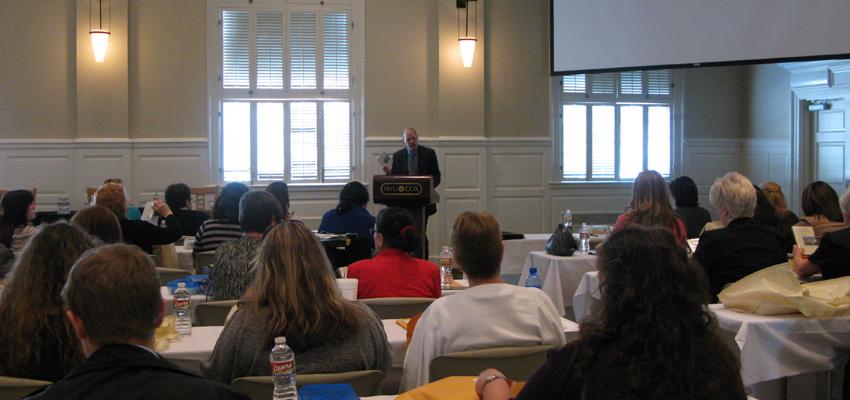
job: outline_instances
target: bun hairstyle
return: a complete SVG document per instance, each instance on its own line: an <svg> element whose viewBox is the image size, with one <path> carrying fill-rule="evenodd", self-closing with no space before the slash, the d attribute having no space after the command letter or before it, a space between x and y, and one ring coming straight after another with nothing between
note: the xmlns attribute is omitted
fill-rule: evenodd
<svg viewBox="0 0 850 400"><path fill-rule="evenodd" d="M410 212L404 209L395 207L390 207L382 210L378 213L376 221L376 229L383 237L385 248L396 248L406 252L410 252L416 249L420 240L420 232L414 225L413 217Z"/></svg>

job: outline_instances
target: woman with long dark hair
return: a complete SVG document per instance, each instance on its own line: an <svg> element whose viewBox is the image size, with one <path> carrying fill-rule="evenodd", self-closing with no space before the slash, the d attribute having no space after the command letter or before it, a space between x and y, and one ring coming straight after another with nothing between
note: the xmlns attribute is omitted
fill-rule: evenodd
<svg viewBox="0 0 850 400"><path fill-rule="evenodd" d="M367 189L359 182L353 181L346 184L342 189L339 196L339 202L335 209L329 210L323 216L319 228L319 232L324 232L341 234L348 233L355 233L363 237L370 237L370 230L375 224L375 217L365 208L369 201L369 195Z"/></svg>
<svg viewBox="0 0 850 400"><path fill-rule="evenodd" d="M676 208L675 211L684 221L687 231L688 238L698 238L705 225L711 221L710 213L705 209L699 206L698 189L693 179L687 176L682 176L670 182L669 189L675 201Z"/></svg>
<svg viewBox="0 0 850 400"><path fill-rule="evenodd" d="M282 210L284 220L289 220L293 217L293 213L290 210L290 199L288 185L282 181L279 181L268 184L264 191L271 193L278 201Z"/></svg>
<svg viewBox="0 0 850 400"><path fill-rule="evenodd" d="M705 306L708 296L706 280L699 269L689 265L687 254L668 230L633 225L613 233L601 249L597 265L599 272L601 301L588 319L580 324L580 339L559 349L550 351L545 362L532 376L517 399L641 399L742 400L746 397L735 356L716 334L717 327L713 315ZM503 375L493 369L482 372L475 387L485 400L507 399L510 394Z"/></svg>
<svg viewBox="0 0 850 400"><path fill-rule="evenodd" d="M242 230L239 220L239 202L242 195L250 190L247 186L238 182L233 182L226 185L221 191L215 202L213 209L213 218L203 222L196 234L193 249L193 253L214 251L218 248L220 244L226 241L237 240L242 237Z"/></svg>
<svg viewBox="0 0 850 400"><path fill-rule="evenodd" d="M382 324L375 314L363 304L345 300L338 289L328 260L318 239L304 224L297 220L274 226L267 234L257 256L257 274L244 299L244 303L226 325L209 360L202 368L207 377L227 384L237 377L259 375L270 375L269 354L276 336L285 336L288 345L295 351L297 374L324 373L364 370L389 370L391 359L390 350Z"/></svg>
<svg viewBox="0 0 850 400"><path fill-rule="evenodd" d="M34 197L30 191L26 190L12 190L3 195L0 204L2 211L0 215L0 243L15 253L20 252L29 239L37 233L37 229L27 224L35 218L35 202Z"/></svg>
<svg viewBox="0 0 850 400"><path fill-rule="evenodd" d="M657 172L653 170L644 170L636 177L633 187L633 195L627 210L618 217L614 226L613 231L621 229L628 224L636 224L646 226L658 226L667 228L673 231L675 236L680 244L684 245L688 235L687 229L682 219L676 213L670 205L668 189L663 177Z"/></svg>
<svg viewBox="0 0 850 400"><path fill-rule="evenodd" d="M410 252L417 249L420 238L420 234L414 226L413 218L409 211L392 207L381 210L378 214L373 237L375 242L377 253L374 258L353 263L349 267L347 277L358 279L358 298L405 297L428 297L439 298L441 294L439 268L436 264L411 256Z"/></svg>
<svg viewBox="0 0 850 400"><path fill-rule="evenodd" d="M839 199L834 189L827 183L820 181L815 181L805 187L801 195L802 199L801 203L804 216L796 225L813 227L816 237L819 241L825 233L839 230L848 227L845 223L843 214L839 205Z"/></svg>
<svg viewBox="0 0 850 400"><path fill-rule="evenodd" d="M51 381L60 380L84 359L78 341L65 315L60 294L72 266L80 256L92 246L85 233L71 225L60 223L47 226L32 238L17 261L0 299L0 354L0 375L5 375Z"/></svg>

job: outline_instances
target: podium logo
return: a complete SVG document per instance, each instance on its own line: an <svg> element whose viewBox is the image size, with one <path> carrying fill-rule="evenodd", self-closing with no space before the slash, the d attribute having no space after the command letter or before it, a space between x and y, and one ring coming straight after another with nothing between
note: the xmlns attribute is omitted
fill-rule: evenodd
<svg viewBox="0 0 850 400"><path fill-rule="evenodd" d="M423 185L416 183L383 183L380 187L381 193L385 195L406 195L417 196L422 194L423 190Z"/></svg>

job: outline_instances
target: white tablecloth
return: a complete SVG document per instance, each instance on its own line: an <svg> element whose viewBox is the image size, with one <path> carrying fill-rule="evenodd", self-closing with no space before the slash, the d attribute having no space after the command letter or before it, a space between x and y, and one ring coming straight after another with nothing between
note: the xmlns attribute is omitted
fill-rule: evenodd
<svg viewBox="0 0 850 400"><path fill-rule="evenodd" d="M541 234L524 234L524 239L506 240L503 241L504 251L500 270L502 274L520 274L526 258L531 251L544 251L546 243L550 237L552 233L543 233Z"/></svg>
<svg viewBox="0 0 850 400"><path fill-rule="evenodd" d="M213 300L209 298L204 294L196 294L191 296L191 303L190 308L192 316L193 323L197 323L197 319L195 311L198 304ZM162 285L161 290L161 294L165 302L165 315L173 314L173 295L169 291L168 287Z"/></svg>
<svg viewBox="0 0 850 400"><path fill-rule="evenodd" d="M598 279L598 271L587 271L583 276L573 297L572 307L576 321L580 321L589 315L590 311L596 302L600 301L600 295L598 289L599 284Z"/></svg>
<svg viewBox="0 0 850 400"><path fill-rule="evenodd" d="M191 335L187 337L182 338L178 341L170 343L169 348L160 353L164 358L174 363L190 372L200 374L200 366L202 362L208 359L224 327L222 326L207 326L203 327L193 327Z"/></svg>
<svg viewBox="0 0 850 400"><path fill-rule="evenodd" d="M528 275L529 266L537 266L538 274L542 282L542 289L553 302L557 310L564 315L572 308L572 299L585 272L596 270L596 256L577 252L572 256L567 257L553 256L541 251L532 251L526 259L519 284L523 285Z"/></svg>
<svg viewBox="0 0 850 400"><path fill-rule="evenodd" d="M832 370L844 361L850 347L850 317L826 319L808 319L800 314L765 316L741 313L724 308L722 304L711 304L710 308L714 313L721 328L735 334L735 341L740 349L741 369L743 383L748 387L757 383L807 373Z"/></svg>

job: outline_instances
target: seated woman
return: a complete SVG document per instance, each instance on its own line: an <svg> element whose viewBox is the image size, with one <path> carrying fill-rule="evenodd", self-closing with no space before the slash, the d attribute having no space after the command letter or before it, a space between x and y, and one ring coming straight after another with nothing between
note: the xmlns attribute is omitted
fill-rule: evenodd
<svg viewBox="0 0 850 400"><path fill-rule="evenodd" d="M644 170L636 177L633 187L633 195L628 209L618 217L613 228L614 231L621 229L629 223L633 223L645 226L661 226L672 230L679 243L684 246L688 235L688 230L683 220L670 206L667 186L663 178L658 172L651 170Z"/></svg>
<svg viewBox="0 0 850 400"><path fill-rule="evenodd" d="M439 269L437 265L424 260L412 257L409 253L418 247L420 236L413 224L413 217L407 210L392 207L380 210L375 227L374 239L377 253L374 258L353 263L349 266L347 277L359 279L357 298L406 297L426 297L439 298L441 294Z"/></svg>
<svg viewBox="0 0 850 400"><path fill-rule="evenodd" d="M4 327L0 332L0 375L52 381L60 380L84 359L78 340L69 322L66 318L60 293L72 266L83 253L92 247L85 233L71 225L60 223L47 226L33 237L17 261L0 298L0 323Z"/></svg>
<svg viewBox="0 0 850 400"><path fill-rule="evenodd" d="M256 375L271 375L269 356L275 337L284 336L289 346L295 351L297 374L327 373L362 370L382 370L385 374L391 364L391 354L382 323L372 311L362 304L343 299L337 287L329 264L317 237L302 223L295 220L275 226L268 232L257 257L257 276L245 296L244 303L227 323L208 361L201 367L207 378L226 383L237 377Z"/></svg>
<svg viewBox="0 0 850 400"><path fill-rule="evenodd" d="M688 238L698 238L704 226L711 221L710 213L705 209L699 206L698 193L698 189L695 183L690 177L682 176L670 182L669 187L671 193L675 201L676 208L675 211L683 220L686 226Z"/></svg>
<svg viewBox="0 0 850 400"><path fill-rule="evenodd" d="M452 231L455 264L464 271L469 280L470 288L453 295L439 298L432 303L421 316L414 330L412 339L406 354L401 385L402 390L408 390L429 382L429 365L434 358L446 353L495 347L545 345L562 346L565 342L560 314L547 296L539 289L521 287L503 283L500 277L500 266L503 250L499 225L495 218L489 213L464 212L456 218Z"/></svg>
<svg viewBox="0 0 850 400"><path fill-rule="evenodd" d="M0 214L0 243L10 250L15 253L19 253L30 238L39 231L28 223L35 219L35 201L31 192L27 190L12 190L3 195L0 204L2 211Z"/></svg>
<svg viewBox="0 0 850 400"><path fill-rule="evenodd" d="M114 213L105 207L96 205L82 209L73 216L70 223L80 228L91 236L96 241L96 245L119 243L123 242L123 237L120 224Z"/></svg>
<svg viewBox="0 0 850 400"><path fill-rule="evenodd" d="M270 193L275 196L279 203L283 214L284 220L288 221L292 218L294 213L290 212L290 200L288 186L285 182L281 181L269 183L265 189L265 191Z"/></svg>
<svg viewBox="0 0 850 400"><path fill-rule="evenodd" d="M346 184L342 189L339 196L339 203L336 208L326 212L323 216L318 230L322 232L342 234L349 233L355 233L362 237L368 238L371 237L370 231L375 225L375 217L371 215L365 207L369 201L369 195L367 190L360 182L354 181Z"/></svg>
<svg viewBox="0 0 850 400"><path fill-rule="evenodd" d="M769 181L762 184L761 188L767 199L773 206L777 214L779 221L785 226L791 226L799 222L799 217L790 210L788 206L780 185L777 182Z"/></svg>
<svg viewBox="0 0 850 400"><path fill-rule="evenodd" d="M126 204L127 202L127 211L125 215L127 219L132 220L141 220L141 212L138 207L134 204L133 200L127 197ZM108 178L103 181L102 186L110 183L115 183L124 186L123 179L115 177L113 178ZM92 199L92 204L95 204L95 199Z"/></svg>
<svg viewBox="0 0 850 400"><path fill-rule="evenodd" d="M719 215L723 228L704 232L693 255L694 260L706 271L709 279L711 294L716 301L716 295L727 285L763 268L788 261L782 236L777 230L752 222L756 205L756 189L747 178L736 172L729 172L720 178L716 179L710 190L710 201Z"/></svg>
<svg viewBox="0 0 850 400"><path fill-rule="evenodd" d="M713 314L704 306L708 296L705 278L701 272L689 265L687 255L668 230L632 226L613 233L601 249L597 264L599 272L601 301L590 317L581 323L579 340L555 350L550 350L544 363L530 378L516 399L573 399L578 400L637 399L745 400L746 396L740 375L738 360L717 334L717 326ZM476 391L484 400L506 400L510 394L505 378L499 371L491 369L482 372L476 383Z"/></svg>
<svg viewBox="0 0 850 400"><path fill-rule="evenodd" d="M126 216L127 205L124 187L116 183L108 183L100 187L95 195L96 205L106 207L118 218L122 233L124 242L128 244L133 244L138 246L147 253L152 253L152 246L172 243L181 237L181 229L178 221L171 211L167 204L159 200L153 202L153 210L166 221L166 227L162 228L141 220L129 220Z"/></svg>
<svg viewBox="0 0 850 400"><path fill-rule="evenodd" d="M270 228L282 222L283 218L279 203L272 194L264 191L253 191L244 194L239 203L239 220L244 233L239 240L225 242L216 250L214 260L214 267L210 274L214 287L214 300L233 300L240 299L253 280L256 274L254 259L262 241L264 233Z"/></svg>
<svg viewBox="0 0 850 400"><path fill-rule="evenodd" d="M804 188L801 196L802 198L801 204L804 216L796 225L801 226L812 226L814 230L816 238L820 240L824 233L829 232L836 231L847 227L838 202L838 196L832 187L827 183L820 181L815 181Z"/></svg>
<svg viewBox="0 0 850 400"><path fill-rule="evenodd" d="M191 210L191 190L188 185L181 183L168 185L165 192L165 201L176 216L180 224L183 236L195 236L199 228L204 221L208 219L207 214L202 211Z"/></svg>
<svg viewBox="0 0 850 400"><path fill-rule="evenodd" d="M807 277L817 273L822 273L823 279L832 279L850 275L850 237L850 227L838 230L824 233L819 243L817 250L807 258L803 255L803 250L795 245L793 249L792 269L799 277ZM850 221L850 188L848 188L841 197L840 202L843 216L846 221Z"/></svg>
<svg viewBox="0 0 850 400"><path fill-rule="evenodd" d="M193 253L215 251L223 242L240 239L242 236L242 230L239 221L239 202L242 195L250 190L243 183L233 182L226 185L221 191L215 202L213 209L213 218L203 222L195 236L195 240L193 248Z"/></svg>

